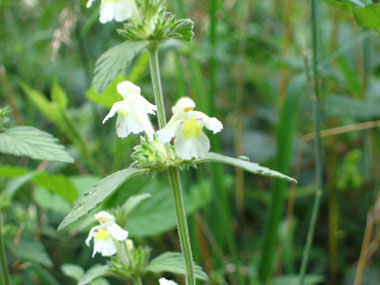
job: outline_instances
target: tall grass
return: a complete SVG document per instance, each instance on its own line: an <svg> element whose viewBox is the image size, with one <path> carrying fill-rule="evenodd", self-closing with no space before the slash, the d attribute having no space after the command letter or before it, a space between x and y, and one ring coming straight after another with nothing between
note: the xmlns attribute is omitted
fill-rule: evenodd
<svg viewBox="0 0 380 285"><path fill-rule="evenodd" d="M318 4L316 0L311 0L311 12L312 16L311 27L312 38L313 64L313 77L312 84L313 88L312 92L314 121L315 143L315 175L317 182L317 189L313 205L310 223L305 246L303 253L300 270L300 285L304 284L310 249L312 245L320 205L320 203L323 188L322 173L322 158L321 139L320 126L321 122L320 107L320 92L318 66L319 53L318 50ZM308 72L308 68L306 66L306 72Z"/></svg>

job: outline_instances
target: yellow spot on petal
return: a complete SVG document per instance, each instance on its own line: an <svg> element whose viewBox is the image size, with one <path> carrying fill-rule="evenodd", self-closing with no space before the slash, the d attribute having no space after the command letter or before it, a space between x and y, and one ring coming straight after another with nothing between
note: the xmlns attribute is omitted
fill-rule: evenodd
<svg viewBox="0 0 380 285"><path fill-rule="evenodd" d="M100 222L102 224L106 223L106 220L102 217L98 217L96 220Z"/></svg>
<svg viewBox="0 0 380 285"><path fill-rule="evenodd" d="M184 107L184 112L188 112L194 109L192 108L194 107L186 107L185 109Z"/></svg>
<svg viewBox="0 0 380 285"><path fill-rule="evenodd" d="M120 116L124 117L124 118L128 117L128 113L124 110L119 110L118 112Z"/></svg>
<svg viewBox="0 0 380 285"><path fill-rule="evenodd" d="M189 139L193 139L198 137L202 129L199 124L199 123L196 119L192 119L183 122L183 128L182 133L185 138Z"/></svg>
<svg viewBox="0 0 380 285"><path fill-rule="evenodd" d="M98 230L98 231L95 235L95 239L96 241L103 240L103 241L108 239L109 238L109 234L107 230Z"/></svg>

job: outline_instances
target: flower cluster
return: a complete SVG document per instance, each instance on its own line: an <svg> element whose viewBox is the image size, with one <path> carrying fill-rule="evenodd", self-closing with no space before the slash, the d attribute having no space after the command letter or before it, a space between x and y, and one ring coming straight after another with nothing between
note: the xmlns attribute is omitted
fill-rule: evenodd
<svg viewBox="0 0 380 285"><path fill-rule="evenodd" d="M117 135L122 138L127 137L131 133L137 134L144 131L150 140L153 140L154 131L148 116L148 114L155 114L156 106L148 102L141 94L141 88L128 81L117 84L117 92L123 97L123 100L115 103L103 121L103 124L118 112L118 116L116 124Z"/></svg>
<svg viewBox="0 0 380 285"><path fill-rule="evenodd" d="M103 24L114 20L118 22L123 22L127 21L122 29L117 30L120 34L131 40L139 41L142 40L149 40L162 41L170 39L176 39L184 41L189 41L194 35L193 31L194 23L189 19L177 19L175 15L167 11L165 5L165 1L161 0L101 0L100 9L100 16L99 20ZM87 8L90 8L95 0L88 0L87 4Z"/></svg>
<svg viewBox="0 0 380 285"><path fill-rule="evenodd" d="M174 137L174 148L176 156L183 160L189 160L202 158L206 156L210 149L210 142L203 130L203 127L213 132L214 134L220 132L223 128L222 122L215 118L211 118L202 112L194 111L196 105L192 99L186 97L179 99L172 109L173 115L165 127L155 133L148 116L150 114L155 114L156 107L147 101L141 94L141 89L137 86L130 82L126 81L117 84L117 90L123 98L123 100L115 103L106 117L104 118L103 123L118 112L116 127L117 135L122 138L126 137L131 133L137 134L144 131L149 139L147 146L139 148L138 153L135 157L142 157L150 163L161 160L164 164L165 160L172 159L169 149L165 149L164 144L169 143ZM157 134L158 141L154 138Z"/></svg>
<svg viewBox="0 0 380 285"><path fill-rule="evenodd" d="M103 256L111 256L117 253L117 247L114 241L123 241L127 240L128 232L123 229L117 224L115 222L115 217L104 210L95 215L95 219L101 224L92 228L85 242L89 247L90 241L94 238L94 247L92 256L94 257L96 253L100 253Z"/></svg>
<svg viewBox="0 0 380 285"><path fill-rule="evenodd" d="M116 222L114 216L104 210L95 215L95 219L101 224L92 228L91 229L85 242L89 247L91 239L94 239L94 245L92 257L99 253L103 256L109 257L117 254L117 257L113 257L111 261L108 264L110 271L118 276L122 276L125 278L140 278L145 273L145 269L149 261L150 249L145 247L141 247L135 248L132 239L127 239L128 235L128 232L120 227ZM178 285L174 281L168 280L164 278L159 278L159 285Z"/></svg>
<svg viewBox="0 0 380 285"><path fill-rule="evenodd" d="M159 140L164 143L168 143L175 137L174 147L177 155L184 160L190 160L193 158L202 158L207 154L210 148L210 143L208 137L204 134L203 129L205 127L213 132L214 134L220 132L223 128L222 122L215 118L211 118L202 112L194 111L195 105L194 101L186 97L178 100L175 106L172 108L173 116L165 127L157 132Z"/></svg>

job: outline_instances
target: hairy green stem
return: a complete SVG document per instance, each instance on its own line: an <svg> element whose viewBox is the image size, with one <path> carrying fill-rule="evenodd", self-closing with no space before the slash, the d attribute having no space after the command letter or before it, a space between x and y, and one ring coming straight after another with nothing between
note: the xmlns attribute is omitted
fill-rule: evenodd
<svg viewBox="0 0 380 285"><path fill-rule="evenodd" d="M9 271L8 271L6 255L5 253L4 240L2 229L2 213L0 213L0 257L1 269L2 281L4 285L10 285L11 283L9 275Z"/></svg>
<svg viewBox="0 0 380 285"><path fill-rule="evenodd" d="M181 247L186 268L186 284L195 284L195 276L193 260L191 247L187 225L185 211L180 180L179 171L174 168L170 168L168 172L169 172L169 178L173 193L174 200L177 219L178 230L180 239Z"/></svg>
<svg viewBox="0 0 380 285"><path fill-rule="evenodd" d="M315 147L316 169L317 189L313 206L311 220L309 227L300 269L300 285L304 284L305 275L309 256L310 249L312 244L317 220L322 192L323 185L322 178L322 153L321 146L320 123L320 98L319 77L317 64L318 60L318 56L317 19L317 4L316 0L311 0L312 24L312 38L313 60L313 85L314 89L313 93L313 111L314 115L315 137Z"/></svg>
<svg viewBox="0 0 380 285"><path fill-rule="evenodd" d="M166 124L165 111L163 95L162 88L160 73L158 54L158 48L155 44L148 49L150 67L151 75L152 82L156 105L157 105L157 115L158 119L159 127L161 130Z"/></svg>
<svg viewBox="0 0 380 285"><path fill-rule="evenodd" d="M195 277L194 266L190 241L187 224L186 217L179 172L177 168L170 168L168 171L170 184L172 189L177 219L177 224L181 247L183 258L185 263L186 273L186 285L195 285ZM160 76L158 54L158 48L156 45L152 45L148 50L150 62L150 67L154 94L157 107L158 120L160 129L164 127L166 123L165 112L162 89Z"/></svg>

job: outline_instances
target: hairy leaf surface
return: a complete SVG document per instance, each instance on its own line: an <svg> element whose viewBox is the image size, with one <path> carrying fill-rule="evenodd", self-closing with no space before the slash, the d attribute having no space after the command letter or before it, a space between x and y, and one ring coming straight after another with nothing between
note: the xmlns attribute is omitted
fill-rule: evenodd
<svg viewBox="0 0 380 285"><path fill-rule="evenodd" d="M57 144L57 139L48 133L32 127L12 127L14 128L7 129L2 133L0 133L0 152L20 156L27 156L34 159L40 160L55 161L66 162L70 163L74 162L73 158L64 150L64 146Z"/></svg>
<svg viewBox="0 0 380 285"><path fill-rule="evenodd" d="M285 175L277 171L269 169L270 168L260 166L259 164L250 162L245 160L229 157L220 154L209 152L205 158L194 161L194 163L198 163L215 162L227 164L236 167L240 168L248 172L259 175L272 177L276 178L283 179L290 182L297 182L295 179Z"/></svg>
<svg viewBox="0 0 380 285"><path fill-rule="evenodd" d="M177 252L167 252L155 258L151 261L147 268L147 272L148 271L156 273L165 272L170 272L176 274L185 274L185 267L182 255ZM194 267L195 273L195 277L200 280L208 281L208 277L206 273L202 269L200 266L196 265Z"/></svg>
<svg viewBox="0 0 380 285"><path fill-rule="evenodd" d="M147 41L139 41L135 42L131 41L126 41L116 46L111 48L104 53L99 58L96 63L95 72L95 76L93 82L98 93L102 93L106 88L111 81L133 60L135 56L147 46L149 42Z"/></svg>
<svg viewBox="0 0 380 285"><path fill-rule="evenodd" d="M95 185L91 190L86 193L84 197L80 198L75 205L72 211L67 215L59 226L57 230L61 230L88 214L88 213L110 197L122 184L133 177L144 174L149 171L145 169L137 169L129 166L129 168L116 172L108 176Z"/></svg>

